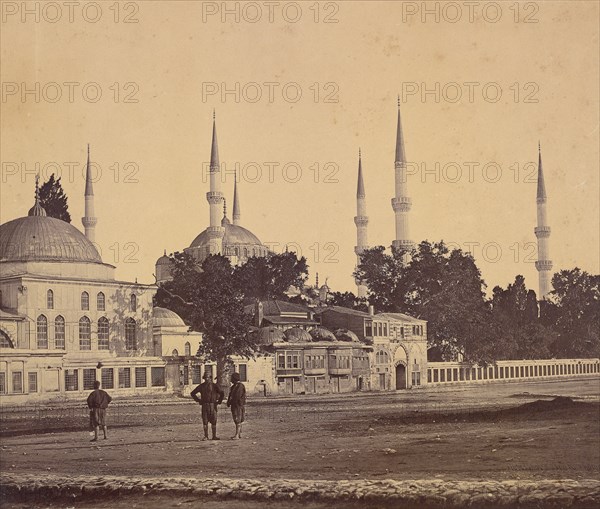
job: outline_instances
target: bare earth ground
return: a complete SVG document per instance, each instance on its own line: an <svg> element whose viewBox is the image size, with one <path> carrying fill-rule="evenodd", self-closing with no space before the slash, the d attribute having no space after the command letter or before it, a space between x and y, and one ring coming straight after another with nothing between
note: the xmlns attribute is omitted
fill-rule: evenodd
<svg viewBox="0 0 600 509"><path fill-rule="evenodd" d="M530 382L402 392L249 400L242 441L227 440L234 428L227 407L220 407L219 441L200 442L202 425L198 405L188 400L115 400L109 411L109 439L90 444L87 426L87 413L82 406L49 408L17 412L4 408L0 417L0 472L14 476L27 474L152 477L205 477L336 480L370 479L517 480L565 479L600 479L600 379L570 381ZM266 502L203 501L202 508L271 507ZM200 507L184 496L155 498L153 507ZM102 503L80 502L77 507L119 508L135 506L135 499ZM33 507L16 503L5 507ZM315 503L310 508L332 507ZM289 502L271 506L288 507ZM51 506L47 501L38 507Z"/></svg>

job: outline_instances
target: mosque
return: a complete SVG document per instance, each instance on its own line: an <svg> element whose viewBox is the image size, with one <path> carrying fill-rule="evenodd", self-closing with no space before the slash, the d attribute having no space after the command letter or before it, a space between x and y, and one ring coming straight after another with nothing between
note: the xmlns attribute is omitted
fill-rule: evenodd
<svg viewBox="0 0 600 509"><path fill-rule="evenodd" d="M175 312L152 305L158 285L116 280L115 267L104 262L94 244L97 221L94 208L94 194L88 146L85 191L85 214L82 220L85 234L69 223L48 216L40 204L37 179L34 203L27 215L0 225L0 395L15 403L57 397L82 397L98 379L104 388L124 395L171 391L184 392L199 382L203 373L215 367L196 356L202 333L192 332ZM266 350L254 359L233 358L237 370L245 375L243 381L260 392L333 392L349 390L394 390L429 384L427 361L427 322L397 313L364 313L337 307L326 307L315 314L309 309L283 311L280 304L265 325L257 318L258 333ZM210 210L209 225L183 250L200 262L212 254L222 254L238 265L253 256L266 256L270 251L251 231L242 226L237 181L234 185L232 221L227 216L221 182L216 122L213 116L210 168L210 188L206 195ZM398 106L394 169L396 195L390 200L395 217L396 235L392 246L406 250L414 246L409 230L409 219L412 203L408 193L404 139ZM546 196L540 149L538 175L536 233L539 257L536 266L540 276L540 299L544 299L550 290L549 228L546 213ZM356 248L357 264L368 245L368 220L362 160L359 152L357 189ZM166 254L156 261L157 284L170 279L170 261ZM356 280L358 297L368 297L367 287ZM300 314L310 318L311 323L299 319Z"/></svg>

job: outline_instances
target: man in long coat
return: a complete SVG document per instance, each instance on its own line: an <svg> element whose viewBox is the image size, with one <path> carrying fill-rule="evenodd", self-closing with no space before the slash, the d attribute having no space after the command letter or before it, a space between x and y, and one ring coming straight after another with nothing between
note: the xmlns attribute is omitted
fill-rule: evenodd
<svg viewBox="0 0 600 509"><path fill-rule="evenodd" d="M212 440L220 440L217 436L217 406L222 403L224 397L224 393L219 386L212 381L212 375L206 371L203 376L204 382L196 387L191 393L192 398L202 406L202 417L204 433L204 440L208 440L208 424L211 423L212 433Z"/></svg>
<svg viewBox="0 0 600 509"><path fill-rule="evenodd" d="M94 430L94 438L90 441L97 441L99 428L101 426L103 430L104 439L107 439L106 412L107 407L112 400L111 396L100 388L100 381L94 381L94 391L90 393L87 399L87 404L90 411L90 425Z"/></svg>

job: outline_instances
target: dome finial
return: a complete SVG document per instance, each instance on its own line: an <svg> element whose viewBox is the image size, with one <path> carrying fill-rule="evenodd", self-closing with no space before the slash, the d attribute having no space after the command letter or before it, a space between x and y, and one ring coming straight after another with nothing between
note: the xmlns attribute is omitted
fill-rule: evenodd
<svg viewBox="0 0 600 509"><path fill-rule="evenodd" d="M226 199L227 198L223 198L223 213L224 217L227 217Z"/></svg>
<svg viewBox="0 0 600 509"><path fill-rule="evenodd" d="M34 216L43 217L47 215L46 211L39 203L40 199L39 194L39 182L40 176L38 172L35 178L35 197L34 206L28 211L28 216Z"/></svg>

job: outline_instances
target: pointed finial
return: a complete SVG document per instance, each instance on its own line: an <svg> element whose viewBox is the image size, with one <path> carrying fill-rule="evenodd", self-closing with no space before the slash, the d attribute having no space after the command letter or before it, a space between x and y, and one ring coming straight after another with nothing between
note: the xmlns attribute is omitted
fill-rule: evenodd
<svg viewBox="0 0 600 509"><path fill-rule="evenodd" d="M227 215L226 200L227 199L223 198L223 213L224 217L227 217Z"/></svg>
<svg viewBox="0 0 600 509"><path fill-rule="evenodd" d="M400 107L400 95L398 94L397 99L397 103L399 109Z"/></svg>
<svg viewBox="0 0 600 509"><path fill-rule="evenodd" d="M39 172L35 178L35 202L33 207L28 211L28 216L46 216L46 212L44 208L40 205L39 200L39 181L40 177Z"/></svg>
<svg viewBox="0 0 600 509"><path fill-rule="evenodd" d="M164 256L166 256L166 249L164 249Z"/></svg>
<svg viewBox="0 0 600 509"><path fill-rule="evenodd" d="M359 146L359 160L361 157L361 149Z"/></svg>
<svg viewBox="0 0 600 509"><path fill-rule="evenodd" d="M541 143L542 142L538 141L538 151L540 155L541 153Z"/></svg>
<svg viewBox="0 0 600 509"><path fill-rule="evenodd" d="M316 272L316 286L318 289L319 285L319 274L320 273Z"/></svg>
<svg viewBox="0 0 600 509"><path fill-rule="evenodd" d="M214 107L213 109L213 121L217 120L216 119L216 111Z"/></svg>

